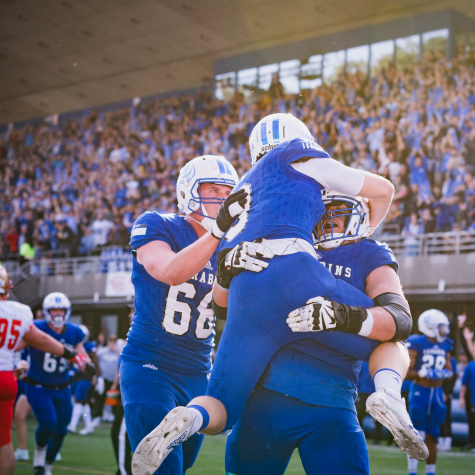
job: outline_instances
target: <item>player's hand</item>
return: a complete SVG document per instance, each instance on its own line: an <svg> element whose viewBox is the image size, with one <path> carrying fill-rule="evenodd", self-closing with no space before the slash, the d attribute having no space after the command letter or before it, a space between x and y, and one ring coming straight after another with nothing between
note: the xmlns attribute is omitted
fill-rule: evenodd
<svg viewBox="0 0 475 475"><path fill-rule="evenodd" d="M100 395L104 394L105 386L104 378L100 376L98 377L97 378L97 382L95 387L95 391Z"/></svg>
<svg viewBox="0 0 475 475"><path fill-rule="evenodd" d="M295 310L288 314L287 323L293 332L309 332L338 330L356 334L360 331L362 323L367 317L367 311L362 307L350 306L332 301L322 297L316 297L307 301L306 305Z"/></svg>
<svg viewBox="0 0 475 475"><path fill-rule="evenodd" d="M13 371L14 375L17 380L19 380L23 379L26 375L29 368L29 363L25 360L20 360Z"/></svg>
<svg viewBox="0 0 475 475"><path fill-rule="evenodd" d="M230 194L220 207L214 224L211 232L214 237L219 240L224 236L235 220L245 209L246 203L247 205L249 195L243 188L238 191Z"/></svg>
<svg viewBox="0 0 475 475"><path fill-rule="evenodd" d="M78 366L78 370L80 371L84 371L85 370L87 365L91 361L87 357L80 353L78 353L75 357L69 360L70 362L75 364Z"/></svg>
<svg viewBox="0 0 475 475"><path fill-rule="evenodd" d="M269 263L259 259L271 259L275 256L270 250L260 243L244 241L237 245L232 249L222 249L218 255L218 260L217 281L220 286L225 289L229 289L232 278L245 270L253 272L259 272L268 267Z"/></svg>

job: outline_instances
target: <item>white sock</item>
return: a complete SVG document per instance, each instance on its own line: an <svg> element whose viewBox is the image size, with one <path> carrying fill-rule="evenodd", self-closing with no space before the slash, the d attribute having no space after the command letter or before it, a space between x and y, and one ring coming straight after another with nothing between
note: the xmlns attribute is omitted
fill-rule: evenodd
<svg viewBox="0 0 475 475"><path fill-rule="evenodd" d="M91 414L91 409L89 404L85 404L83 407L83 412L82 414L84 422L86 427L90 427L92 425Z"/></svg>
<svg viewBox="0 0 475 475"><path fill-rule="evenodd" d="M68 427L72 432L76 431L77 425L81 417L83 408L82 404L78 403L74 403L73 410L71 420L68 426Z"/></svg>
<svg viewBox="0 0 475 475"><path fill-rule="evenodd" d="M45 467L45 475L52 475L52 464L46 464Z"/></svg>
<svg viewBox="0 0 475 475"><path fill-rule="evenodd" d="M194 420L190 431L190 437L194 434L199 431L203 424L203 417L200 411L194 408L190 407L188 409L192 412L194 416Z"/></svg>
<svg viewBox="0 0 475 475"><path fill-rule="evenodd" d="M430 474L428 473L435 474L436 472L436 464L426 464L426 474Z"/></svg>
<svg viewBox="0 0 475 475"><path fill-rule="evenodd" d="M33 461L33 467L41 466L45 466L46 452L47 448L46 446L42 447L35 446Z"/></svg>
<svg viewBox="0 0 475 475"><path fill-rule="evenodd" d="M414 458L410 459L409 455L407 455L408 467L408 474L417 473L418 460Z"/></svg>
<svg viewBox="0 0 475 475"><path fill-rule="evenodd" d="M375 390L377 391L382 389L390 396L396 399L401 399L401 394L402 378L396 371L386 368L376 371L374 378Z"/></svg>
<svg viewBox="0 0 475 475"><path fill-rule="evenodd" d="M371 332L373 328L374 322L373 316L371 312L367 309L367 316L366 320L362 323L362 327L358 333L360 336L367 337Z"/></svg>

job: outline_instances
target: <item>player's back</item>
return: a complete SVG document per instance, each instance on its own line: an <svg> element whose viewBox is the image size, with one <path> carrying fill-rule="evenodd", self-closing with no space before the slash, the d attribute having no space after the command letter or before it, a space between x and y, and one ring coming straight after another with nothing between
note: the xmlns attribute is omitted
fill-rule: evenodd
<svg viewBox="0 0 475 475"><path fill-rule="evenodd" d="M211 351L214 344L214 314L210 307L212 298L212 287L216 266L217 252L215 252L205 268L186 282L176 286L171 286L155 279L148 274L145 268L134 259L132 277L135 290L135 311L133 320L122 355L130 359L147 360L150 364L162 367L197 372L208 372L211 368ZM148 243L156 240L166 242L175 253L196 242L198 237L192 226L181 216L170 214L162 215L155 212L147 212L138 218L132 232L131 245L134 250Z"/></svg>
<svg viewBox="0 0 475 475"><path fill-rule="evenodd" d="M321 149L319 145L314 142L298 138L280 145L270 151L253 166L237 186L236 190L243 188L251 194L250 208L241 215L238 221L228 232L221 246L232 247L243 241L251 241L261 238L275 239L286 238L301 238L313 244L312 230L325 211L321 197L322 186L313 179L293 169L290 164L306 157L328 159L329 155Z"/></svg>
<svg viewBox="0 0 475 475"><path fill-rule="evenodd" d="M33 315L31 309L27 306L18 302L0 300L0 371L12 371L14 367L14 353L16 348L26 332L29 330L33 322Z"/></svg>
<svg viewBox="0 0 475 475"><path fill-rule="evenodd" d="M65 386L69 383L70 377L69 373L70 363L67 359L30 347L30 367L27 374L29 384L41 384L54 387L61 386ZM50 328L45 320L35 320L34 323L40 330L46 333L64 345L68 345L74 347L83 340L84 334L81 329L77 325L70 323L65 324L61 333L56 332Z"/></svg>
<svg viewBox="0 0 475 475"><path fill-rule="evenodd" d="M268 388L294 397L307 403L332 407L340 407L354 411L354 403L356 396L357 381L361 365L360 361L345 354L326 347L322 344L306 339L285 346L276 353L269 364L262 379L262 384ZM391 250L385 245L370 239L365 239L355 243L340 246L329 251L317 250L320 261L338 279L343 279L362 292L365 292L367 276L376 268L386 265L394 266L397 270L397 263ZM309 374L318 375L318 377L309 377Z"/></svg>

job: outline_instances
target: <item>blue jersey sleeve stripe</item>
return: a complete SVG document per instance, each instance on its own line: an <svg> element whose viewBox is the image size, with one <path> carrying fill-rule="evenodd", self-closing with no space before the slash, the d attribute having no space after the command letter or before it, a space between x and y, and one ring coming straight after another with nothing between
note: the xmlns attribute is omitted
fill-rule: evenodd
<svg viewBox="0 0 475 475"><path fill-rule="evenodd" d="M267 135L267 126L266 128L267 123L265 122L261 124L261 137L262 145L266 145L268 144Z"/></svg>
<svg viewBox="0 0 475 475"><path fill-rule="evenodd" d="M272 122L272 126L273 138L274 143L278 143L280 142L279 137L279 120L275 120Z"/></svg>

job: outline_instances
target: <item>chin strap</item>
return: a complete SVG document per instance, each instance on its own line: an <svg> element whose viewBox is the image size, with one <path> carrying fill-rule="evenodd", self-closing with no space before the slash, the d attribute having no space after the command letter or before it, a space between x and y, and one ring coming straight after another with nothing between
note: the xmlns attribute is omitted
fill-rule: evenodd
<svg viewBox="0 0 475 475"><path fill-rule="evenodd" d="M191 217L191 215L187 215L187 217L195 222L201 226L207 231L211 231L213 227L215 220L213 220L213 219L205 216L201 222Z"/></svg>

